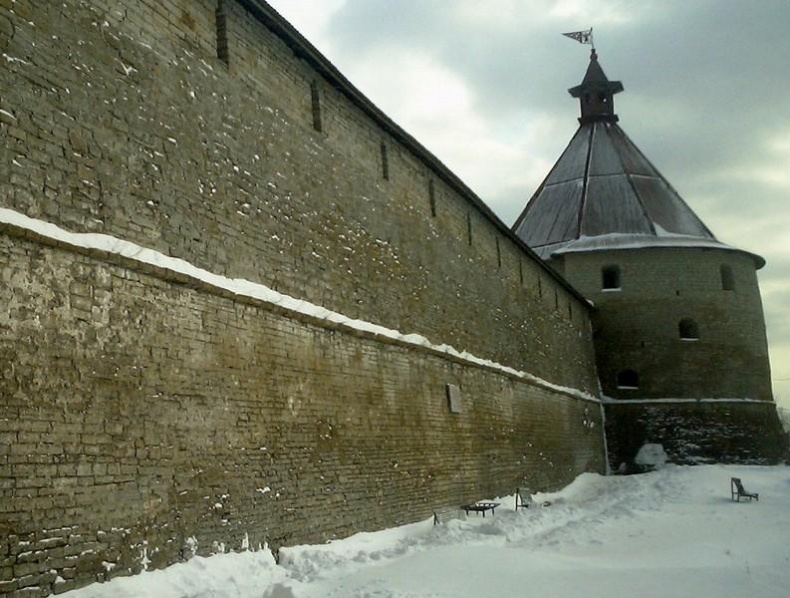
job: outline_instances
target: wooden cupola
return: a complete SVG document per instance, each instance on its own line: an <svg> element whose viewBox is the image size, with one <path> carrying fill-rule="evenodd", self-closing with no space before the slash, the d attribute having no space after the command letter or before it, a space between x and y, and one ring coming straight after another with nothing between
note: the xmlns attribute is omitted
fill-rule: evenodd
<svg viewBox="0 0 790 598"><path fill-rule="evenodd" d="M597 51L593 48L591 52L590 62L583 80L581 84L568 90L572 97L580 99L581 116L578 121L582 124L597 121L617 122L618 118L614 112L614 106L613 95L623 91L623 84L619 81L609 81L598 61Z"/></svg>

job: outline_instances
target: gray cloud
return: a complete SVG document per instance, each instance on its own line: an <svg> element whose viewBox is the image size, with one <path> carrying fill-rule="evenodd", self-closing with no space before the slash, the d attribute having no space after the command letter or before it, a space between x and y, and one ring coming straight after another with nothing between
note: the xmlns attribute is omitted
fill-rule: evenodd
<svg viewBox="0 0 790 598"><path fill-rule="evenodd" d="M741 0L669 1L658 3L618 3L630 20L595 28L601 61L610 78L623 80L627 91L617 98L624 128L657 165L691 188L712 169L722 169L764 152L766 140L779 129L790 129L790 111L786 109L788 89L786 59L790 51L790 4L782 0L746 3ZM564 90L580 81L586 67L586 51L558 34L576 25L545 16L550 3L524 2L518 18L490 24L485 29L459 15L459 10L440 0L350 0L333 18L330 31L341 52L351 55L391 46L409 46L437 59L463 79L474 94L476 112L491 121L492 130L498 120L521 114L536 117L566 119L570 131L575 127L576 105ZM537 150L562 150L563 144L557 140Z"/></svg>
<svg viewBox="0 0 790 598"><path fill-rule="evenodd" d="M402 0L398 2L389 2L385 0L349 0L334 16L330 24L329 32L339 51L347 53L362 53L383 45L407 45L413 48L429 49L436 44L431 35L432 25L440 21L445 10L439 2L413 0Z"/></svg>

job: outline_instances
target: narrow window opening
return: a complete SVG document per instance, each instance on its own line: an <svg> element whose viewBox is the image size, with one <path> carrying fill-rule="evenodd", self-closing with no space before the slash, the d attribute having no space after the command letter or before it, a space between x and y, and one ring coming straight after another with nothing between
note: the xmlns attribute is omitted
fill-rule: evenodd
<svg viewBox="0 0 790 598"><path fill-rule="evenodd" d="M621 287L620 267L616 265L607 265L602 268L602 290L619 290Z"/></svg>
<svg viewBox="0 0 790 598"><path fill-rule="evenodd" d="M320 133L322 130L322 120L320 99L320 93L317 80L311 83L311 96L312 108L313 128Z"/></svg>
<svg viewBox="0 0 790 598"><path fill-rule="evenodd" d="M734 277L732 269L729 265L722 264L720 267L720 271L722 290L729 291L733 291L735 288L735 284Z"/></svg>
<svg viewBox="0 0 790 598"><path fill-rule="evenodd" d="M620 389L639 389L639 378L638 373L633 370L627 369L625 370L621 370L617 375L617 387Z"/></svg>
<svg viewBox="0 0 790 598"><path fill-rule="evenodd" d="M542 298L543 294L542 284L542 280L539 276L538 281L538 287L539 297Z"/></svg>
<svg viewBox="0 0 790 598"><path fill-rule="evenodd" d="M227 15L226 11L225 0L218 0L217 8L215 14L217 58L229 66L229 50L227 28Z"/></svg>
<svg viewBox="0 0 790 598"><path fill-rule="evenodd" d="M436 210L436 206L435 185L433 179L429 180L429 200L430 206L431 216L435 218L437 213Z"/></svg>
<svg viewBox="0 0 790 598"><path fill-rule="evenodd" d="M472 229L471 214L467 212L467 229L468 243L471 247L472 243Z"/></svg>
<svg viewBox="0 0 790 598"><path fill-rule="evenodd" d="M685 318L680 321L678 326L679 330L679 335L682 340L699 340L699 328L696 322L690 318Z"/></svg>
<svg viewBox="0 0 790 598"><path fill-rule="evenodd" d="M382 176L384 180L389 180L390 176L389 168L388 153L388 147L383 141L380 146L381 152Z"/></svg>
<svg viewBox="0 0 790 598"><path fill-rule="evenodd" d="M519 282L520 286L523 286L524 281L523 268L523 264L519 259Z"/></svg>
<svg viewBox="0 0 790 598"><path fill-rule="evenodd" d="M502 266L501 251L499 239L495 239L496 247L497 260L498 268L500 268L500 270Z"/></svg>
<svg viewBox="0 0 790 598"><path fill-rule="evenodd" d="M554 302L555 310L558 310L559 308L559 302L558 293L555 289L554 294Z"/></svg>
<svg viewBox="0 0 790 598"><path fill-rule="evenodd" d="M568 316L571 321L573 318L573 313L572 302L571 304L569 300L568 307Z"/></svg>

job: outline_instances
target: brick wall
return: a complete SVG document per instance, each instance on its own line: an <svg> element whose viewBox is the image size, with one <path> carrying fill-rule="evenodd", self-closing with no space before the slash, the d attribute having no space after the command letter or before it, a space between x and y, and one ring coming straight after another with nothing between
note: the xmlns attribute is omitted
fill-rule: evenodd
<svg viewBox="0 0 790 598"><path fill-rule="evenodd" d="M41 595L140 570L146 557L154 568L189 558L194 537L199 555L241 547L246 534L251 546L314 542L426 518L435 509L512 492L517 485L534 490L556 488L583 471L601 471L603 463L600 405L426 350L296 316L180 277L96 252L78 253L20 237L0 235L0 294L1 362L0 475L0 593L29 588L27 595ZM449 382L461 388L461 412L451 414L444 389Z"/></svg>
<svg viewBox="0 0 790 598"><path fill-rule="evenodd" d="M235 0L222 3L229 60L218 59L214 1L68 1L60 3L19 1L0 9L0 19L10 24L11 33L0 33L4 53L0 171L0 205L80 231L103 232L180 258L217 273L262 282L284 293L404 332L414 332L565 385L597 392L590 345L586 302L520 246L512 235L425 151L406 147L403 134L353 101L289 40L285 42ZM320 101L321 131L316 130L312 98ZM382 146L387 148L388 177L383 177Z"/></svg>
<svg viewBox="0 0 790 598"><path fill-rule="evenodd" d="M0 593L41 596L150 566L158 567L200 554L250 545L317 541L420 519L436 508L513 491L518 484L535 490L559 487L581 472L603 469L600 405L494 369L290 312L106 252L82 250L4 225L0 234L0 369ZM597 393L588 307L580 296L530 255L465 187L414 141L343 87L292 33L284 37L265 6L250 2L108 0L45 2L0 0L0 86L0 205L76 232L104 233L180 258L219 275L249 279L353 317L425 337L583 392ZM462 411L451 415L445 395L447 383L461 387Z"/></svg>

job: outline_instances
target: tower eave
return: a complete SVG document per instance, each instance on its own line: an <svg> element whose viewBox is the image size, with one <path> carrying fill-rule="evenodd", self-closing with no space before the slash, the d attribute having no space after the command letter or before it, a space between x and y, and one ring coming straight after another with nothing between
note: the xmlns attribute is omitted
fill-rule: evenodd
<svg viewBox="0 0 790 598"><path fill-rule="evenodd" d="M584 93L593 91L596 92L608 93L613 95L624 91L624 87L620 81L608 81L600 83L584 83L568 89L568 93L575 98L580 98Z"/></svg>
<svg viewBox="0 0 790 598"><path fill-rule="evenodd" d="M617 123L619 120L619 116L615 114L591 114L593 115L582 116L578 118L579 125L584 125L596 122L602 122Z"/></svg>

